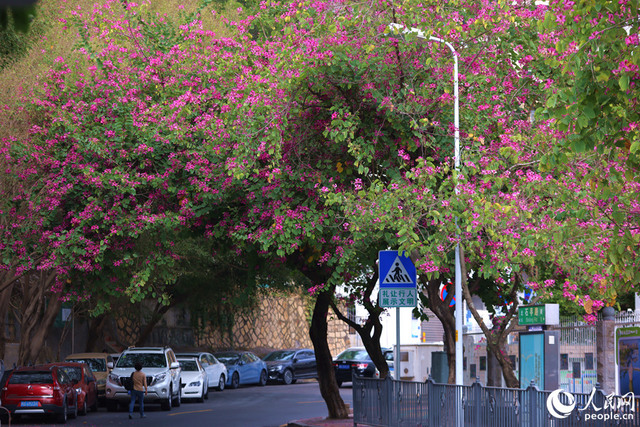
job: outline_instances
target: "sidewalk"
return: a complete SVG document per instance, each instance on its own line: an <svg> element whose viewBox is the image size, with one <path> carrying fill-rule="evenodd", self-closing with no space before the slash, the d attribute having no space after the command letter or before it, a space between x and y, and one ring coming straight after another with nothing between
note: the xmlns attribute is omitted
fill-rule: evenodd
<svg viewBox="0 0 640 427"><path fill-rule="evenodd" d="M325 417L318 417L314 418L291 421L288 423L287 427L353 427L353 419L352 415L347 419L328 419Z"/></svg>

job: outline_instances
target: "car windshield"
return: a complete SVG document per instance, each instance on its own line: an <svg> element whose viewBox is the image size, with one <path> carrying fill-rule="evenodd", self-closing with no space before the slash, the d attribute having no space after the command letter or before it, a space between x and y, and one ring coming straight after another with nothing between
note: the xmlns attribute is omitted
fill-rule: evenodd
<svg viewBox="0 0 640 427"><path fill-rule="evenodd" d="M67 359L67 361L74 362L82 363L86 363L90 367L93 372L105 372L107 371L105 359L91 358L75 358L71 359Z"/></svg>
<svg viewBox="0 0 640 427"><path fill-rule="evenodd" d="M9 384L53 384L53 379L51 371L28 371L26 372L14 372L9 380Z"/></svg>
<svg viewBox="0 0 640 427"><path fill-rule="evenodd" d="M183 371L199 371L196 360L178 360L179 363Z"/></svg>
<svg viewBox="0 0 640 427"><path fill-rule="evenodd" d="M66 373L70 378L73 382L74 380L81 381L82 379L82 375L81 368L79 367L75 367L61 366L60 369Z"/></svg>
<svg viewBox="0 0 640 427"><path fill-rule="evenodd" d="M371 360L366 350L362 349L348 349L339 354L336 359L339 360Z"/></svg>
<svg viewBox="0 0 640 427"><path fill-rule="evenodd" d="M142 367L153 368L163 368L167 367L166 359L164 354L145 353L128 353L121 356L118 360L116 366L119 368L127 368L134 367L136 363L140 363Z"/></svg>
<svg viewBox="0 0 640 427"><path fill-rule="evenodd" d="M265 356L263 360L268 361L280 361L291 360L293 357L295 353L294 351L274 351Z"/></svg>
<svg viewBox="0 0 640 427"><path fill-rule="evenodd" d="M240 354L236 353L218 353L214 355L219 361L225 364L236 364L240 359Z"/></svg>

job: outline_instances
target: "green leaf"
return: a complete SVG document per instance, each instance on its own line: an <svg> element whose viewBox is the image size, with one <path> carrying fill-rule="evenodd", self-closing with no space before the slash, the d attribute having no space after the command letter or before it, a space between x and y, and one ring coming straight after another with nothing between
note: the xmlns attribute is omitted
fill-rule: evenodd
<svg viewBox="0 0 640 427"><path fill-rule="evenodd" d="M620 86L621 90L625 91L629 89L629 76L626 74L621 77L620 78L618 82Z"/></svg>

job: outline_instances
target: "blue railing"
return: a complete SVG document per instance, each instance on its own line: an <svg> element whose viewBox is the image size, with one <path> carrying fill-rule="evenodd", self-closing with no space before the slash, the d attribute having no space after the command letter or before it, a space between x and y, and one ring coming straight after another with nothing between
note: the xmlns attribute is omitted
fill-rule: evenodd
<svg viewBox="0 0 640 427"><path fill-rule="evenodd" d="M354 426L405 427L444 427L462 425L466 427L566 427L591 426L595 427L614 426L640 426L640 414L636 414L639 402L634 396L606 396L598 387L588 394L571 394L562 390L552 391L541 391L533 384L526 389L517 389L486 387L477 382L470 386L460 386L436 383L430 378L424 383L393 380L353 377L353 402Z"/></svg>

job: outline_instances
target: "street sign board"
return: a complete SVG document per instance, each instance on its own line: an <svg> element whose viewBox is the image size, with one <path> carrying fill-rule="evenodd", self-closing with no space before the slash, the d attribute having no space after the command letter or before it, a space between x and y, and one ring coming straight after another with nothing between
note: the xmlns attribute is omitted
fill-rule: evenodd
<svg viewBox="0 0 640 427"><path fill-rule="evenodd" d="M559 308L558 304L545 304L543 305L539 305L518 307L518 321L519 325L552 325L559 324Z"/></svg>
<svg viewBox="0 0 640 427"><path fill-rule="evenodd" d="M398 251L392 250L390 251L379 251L379 263L378 261L380 283L379 298L379 304L383 307L415 307L417 303L416 287L417 281L416 269L411 259L403 253L399 255Z"/></svg>

